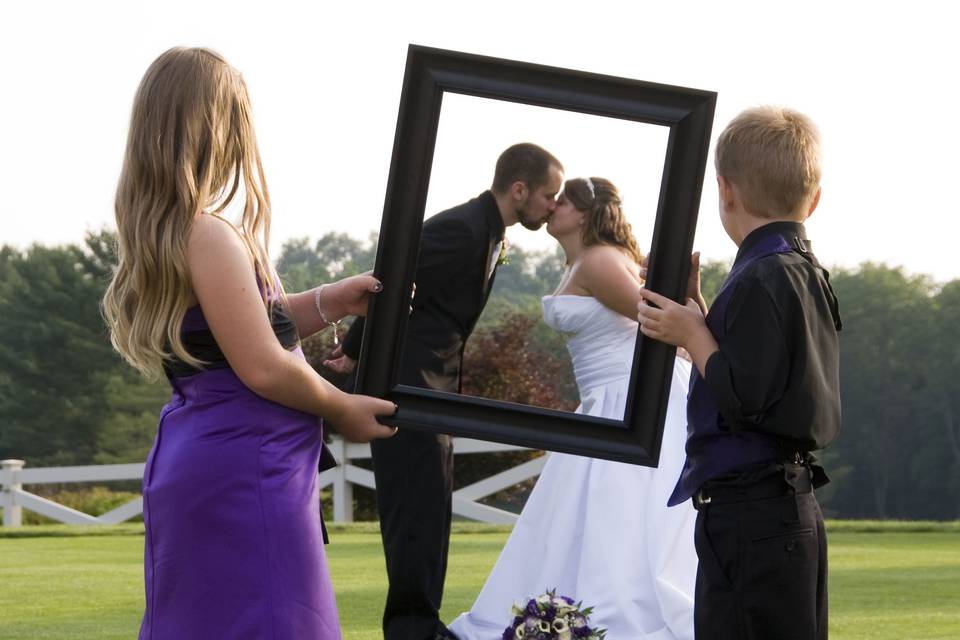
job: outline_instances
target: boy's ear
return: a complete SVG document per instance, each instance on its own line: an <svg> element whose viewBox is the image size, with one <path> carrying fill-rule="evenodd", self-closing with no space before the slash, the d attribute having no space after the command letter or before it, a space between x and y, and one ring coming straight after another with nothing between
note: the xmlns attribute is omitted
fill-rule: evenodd
<svg viewBox="0 0 960 640"><path fill-rule="evenodd" d="M733 207L735 197L732 186L726 179L718 175L717 179L720 201L726 211L731 211Z"/></svg>
<svg viewBox="0 0 960 640"><path fill-rule="evenodd" d="M820 199L821 193L821 189L819 186L818 188L812 199L812 200L804 218L805 219L809 218L813 213L817 207Z"/></svg>

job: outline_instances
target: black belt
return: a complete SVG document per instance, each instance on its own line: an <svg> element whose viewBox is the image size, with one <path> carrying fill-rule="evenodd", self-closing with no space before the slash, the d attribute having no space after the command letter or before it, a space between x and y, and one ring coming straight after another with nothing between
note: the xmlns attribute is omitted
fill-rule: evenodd
<svg viewBox="0 0 960 640"><path fill-rule="evenodd" d="M753 500L778 497L793 494L809 493L815 486L820 486L824 482L818 482L820 478L827 480L820 467L813 468L807 460L801 462L788 461L779 463L768 468L768 473L754 480L748 478L757 477L757 473L743 474L727 480L707 482L696 491L692 497L694 508L699 511L710 505L728 504Z"/></svg>

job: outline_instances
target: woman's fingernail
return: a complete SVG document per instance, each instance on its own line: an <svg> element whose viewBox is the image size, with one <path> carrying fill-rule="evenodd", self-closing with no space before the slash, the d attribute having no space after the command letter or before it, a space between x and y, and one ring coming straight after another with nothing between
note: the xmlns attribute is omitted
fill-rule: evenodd
<svg viewBox="0 0 960 640"><path fill-rule="evenodd" d="M374 291L377 292L381 291L383 288L383 287L382 283L379 283L379 282L374 285Z"/></svg>

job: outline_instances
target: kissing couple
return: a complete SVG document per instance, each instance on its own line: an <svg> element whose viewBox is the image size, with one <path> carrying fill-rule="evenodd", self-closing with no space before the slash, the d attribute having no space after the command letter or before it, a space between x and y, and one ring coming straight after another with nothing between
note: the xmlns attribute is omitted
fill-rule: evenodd
<svg viewBox="0 0 960 640"><path fill-rule="evenodd" d="M551 454L500 557L473 607L445 627L439 616L446 568L452 510L453 452L451 437L402 429L394 437L371 442L381 528L390 585L382 624L386 640L438 639L493 640L501 638L513 603L550 589L593 606L591 621L614 638L688 639L693 637L693 597L697 563L692 537L697 514L689 503L668 509L666 505L683 465L689 362L676 359L658 469L559 453ZM623 419L637 330L637 306L641 299L642 254L623 211L619 190L610 181L597 177L565 179L563 166L552 154L535 144L523 143L511 146L498 157L491 187L471 200L427 219L423 226L413 302L398 383L459 393L464 347L486 303L495 278L506 227L519 223L532 231L544 226L563 248L567 268L553 295L543 297L543 322L566 336L580 398L579 413ZM364 319L358 318L327 366L341 372L351 371L359 354ZM698 265L693 266L690 286L698 290Z"/></svg>

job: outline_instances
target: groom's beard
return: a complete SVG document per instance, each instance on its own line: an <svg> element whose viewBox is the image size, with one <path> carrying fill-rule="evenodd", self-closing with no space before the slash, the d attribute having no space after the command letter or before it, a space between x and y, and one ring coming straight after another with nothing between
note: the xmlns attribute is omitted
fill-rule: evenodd
<svg viewBox="0 0 960 640"><path fill-rule="evenodd" d="M519 209L516 210L518 221L523 227L529 230L536 231L540 229L546 221L543 219L539 220L532 218L526 210L517 208Z"/></svg>

